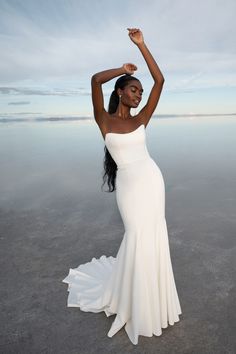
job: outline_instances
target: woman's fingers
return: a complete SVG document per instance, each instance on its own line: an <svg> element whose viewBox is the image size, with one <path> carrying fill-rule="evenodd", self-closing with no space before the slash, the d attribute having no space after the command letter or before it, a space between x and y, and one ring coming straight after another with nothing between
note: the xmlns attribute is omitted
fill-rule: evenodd
<svg viewBox="0 0 236 354"><path fill-rule="evenodd" d="M123 66L127 72L127 73L132 74L133 74L133 72L137 70L137 66L134 64L130 63L127 63L123 64Z"/></svg>
<svg viewBox="0 0 236 354"><path fill-rule="evenodd" d="M136 67L137 67L135 64L131 63L126 63L123 65L130 65Z"/></svg>
<svg viewBox="0 0 236 354"><path fill-rule="evenodd" d="M129 63L126 65L128 66L133 70L137 70L137 66L135 64Z"/></svg>
<svg viewBox="0 0 236 354"><path fill-rule="evenodd" d="M128 30L132 33L139 31L139 29L137 28L127 28L127 30Z"/></svg>

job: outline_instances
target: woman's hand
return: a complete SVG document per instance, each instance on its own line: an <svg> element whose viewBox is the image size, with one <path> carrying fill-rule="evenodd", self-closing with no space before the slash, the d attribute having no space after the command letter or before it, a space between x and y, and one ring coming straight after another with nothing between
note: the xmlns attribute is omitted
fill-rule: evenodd
<svg viewBox="0 0 236 354"><path fill-rule="evenodd" d="M137 71L137 66L131 63L127 63L123 64L122 68L124 69L126 74L130 74L131 75L133 74L136 69Z"/></svg>
<svg viewBox="0 0 236 354"><path fill-rule="evenodd" d="M142 33L140 29L136 28L128 28L126 29L130 32L128 34L131 40L137 45L138 45L144 42L143 34Z"/></svg>

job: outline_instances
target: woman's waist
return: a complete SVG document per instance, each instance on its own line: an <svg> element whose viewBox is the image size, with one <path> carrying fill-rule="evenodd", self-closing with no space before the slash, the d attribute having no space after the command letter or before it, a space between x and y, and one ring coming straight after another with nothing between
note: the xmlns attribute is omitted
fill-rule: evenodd
<svg viewBox="0 0 236 354"><path fill-rule="evenodd" d="M119 171L120 170L129 169L134 167L138 165L138 166L142 167L142 163L143 164L147 162L153 161L152 157L150 155L146 155L133 160L128 161L119 163L117 163L117 167Z"/></svg>

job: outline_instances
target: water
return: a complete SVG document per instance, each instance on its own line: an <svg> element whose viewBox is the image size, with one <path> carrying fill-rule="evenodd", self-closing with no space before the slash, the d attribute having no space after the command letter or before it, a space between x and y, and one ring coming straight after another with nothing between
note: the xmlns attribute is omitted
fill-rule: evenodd
<svg viewBox="0 0 236 354"><path fill-rule="evenodd" d="M101 196L104 150L104 143L102 135L95 121L86 120L85 122L77 121L42 122L2 123L0 127L0 161L1 165L0 186L0 207L9 206L29 208L39 207L42 202L49 205L53 198L57 199L60 195L67 195L74 199L91 195ZM222 188L228 193L230 188L234 188L236 159L234 151L236 147L236 117L223 116L217 117L151 119L146 129L147 139L147 145L150 153L161 169L164 175L167 190L176 189L187 189L195 183L202 185L213 184L219 183L218 194Z"/></svg>
<svg viewBox="0 0 236 354"><path fill-rule="evenodd" d="M78 122L58 122L6 123L0 124L0 264L2 272L2 332L7 348L38 348L54 348L56 342L63 346L67 337L70 352L78 348L84 335L94 330L94 319L101 331L98 335L105 348L107 341L104 330L107 326L107 318L79 312L66 309L66 292L61 281L66 275L68 270L102 255L115 256L124 234L123 226L115 200L115 194L101 192L104 150L103 137L94 121ZM176 327L174 335L180 348L192 338L189 351L202 352L203 342L214 352L223 346L233 353L235 313L235 263L236 197L235 117L201 117L193 119L183 118L154 119L149 122L146 132L148 150L162 171L166 189L166 215L172 259L178 291L185 315L182 322ZM148 345L152 346L154 342L150 341ZM120 339L123 343L122 332Z"/></svg>

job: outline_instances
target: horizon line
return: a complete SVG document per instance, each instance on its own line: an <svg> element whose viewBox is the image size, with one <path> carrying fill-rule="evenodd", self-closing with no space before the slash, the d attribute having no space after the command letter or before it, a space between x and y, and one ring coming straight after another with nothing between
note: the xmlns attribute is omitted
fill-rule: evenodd
<svg viewBox="0 0 236 354"><path fill-rule="evenodd" d="M61 115L55 116L51 115L49 116L45 115L45 117L40 116L36 117L22 118L17 118L16 115L20 115L33 114L35 113L20 112L14 114L14 112L12 117L10 116L6 117L6 114L0 114L0 123L13 122L26 122L49 121L61 121L59 120L68 121L75 121L79 120L81 121L86 120L90 120L94 119L94 116L88 115L90 116L83 115L85 116L75 116L67 115L63 116ZM193 114L195 113L188 114L184 113L186 114L155 114L151 117L154 119L163 118L163 119L167 118L190 117L201 117L222 116L236 116L236 113L214 113L216 114L210 113L201 113Z"/></svg>

